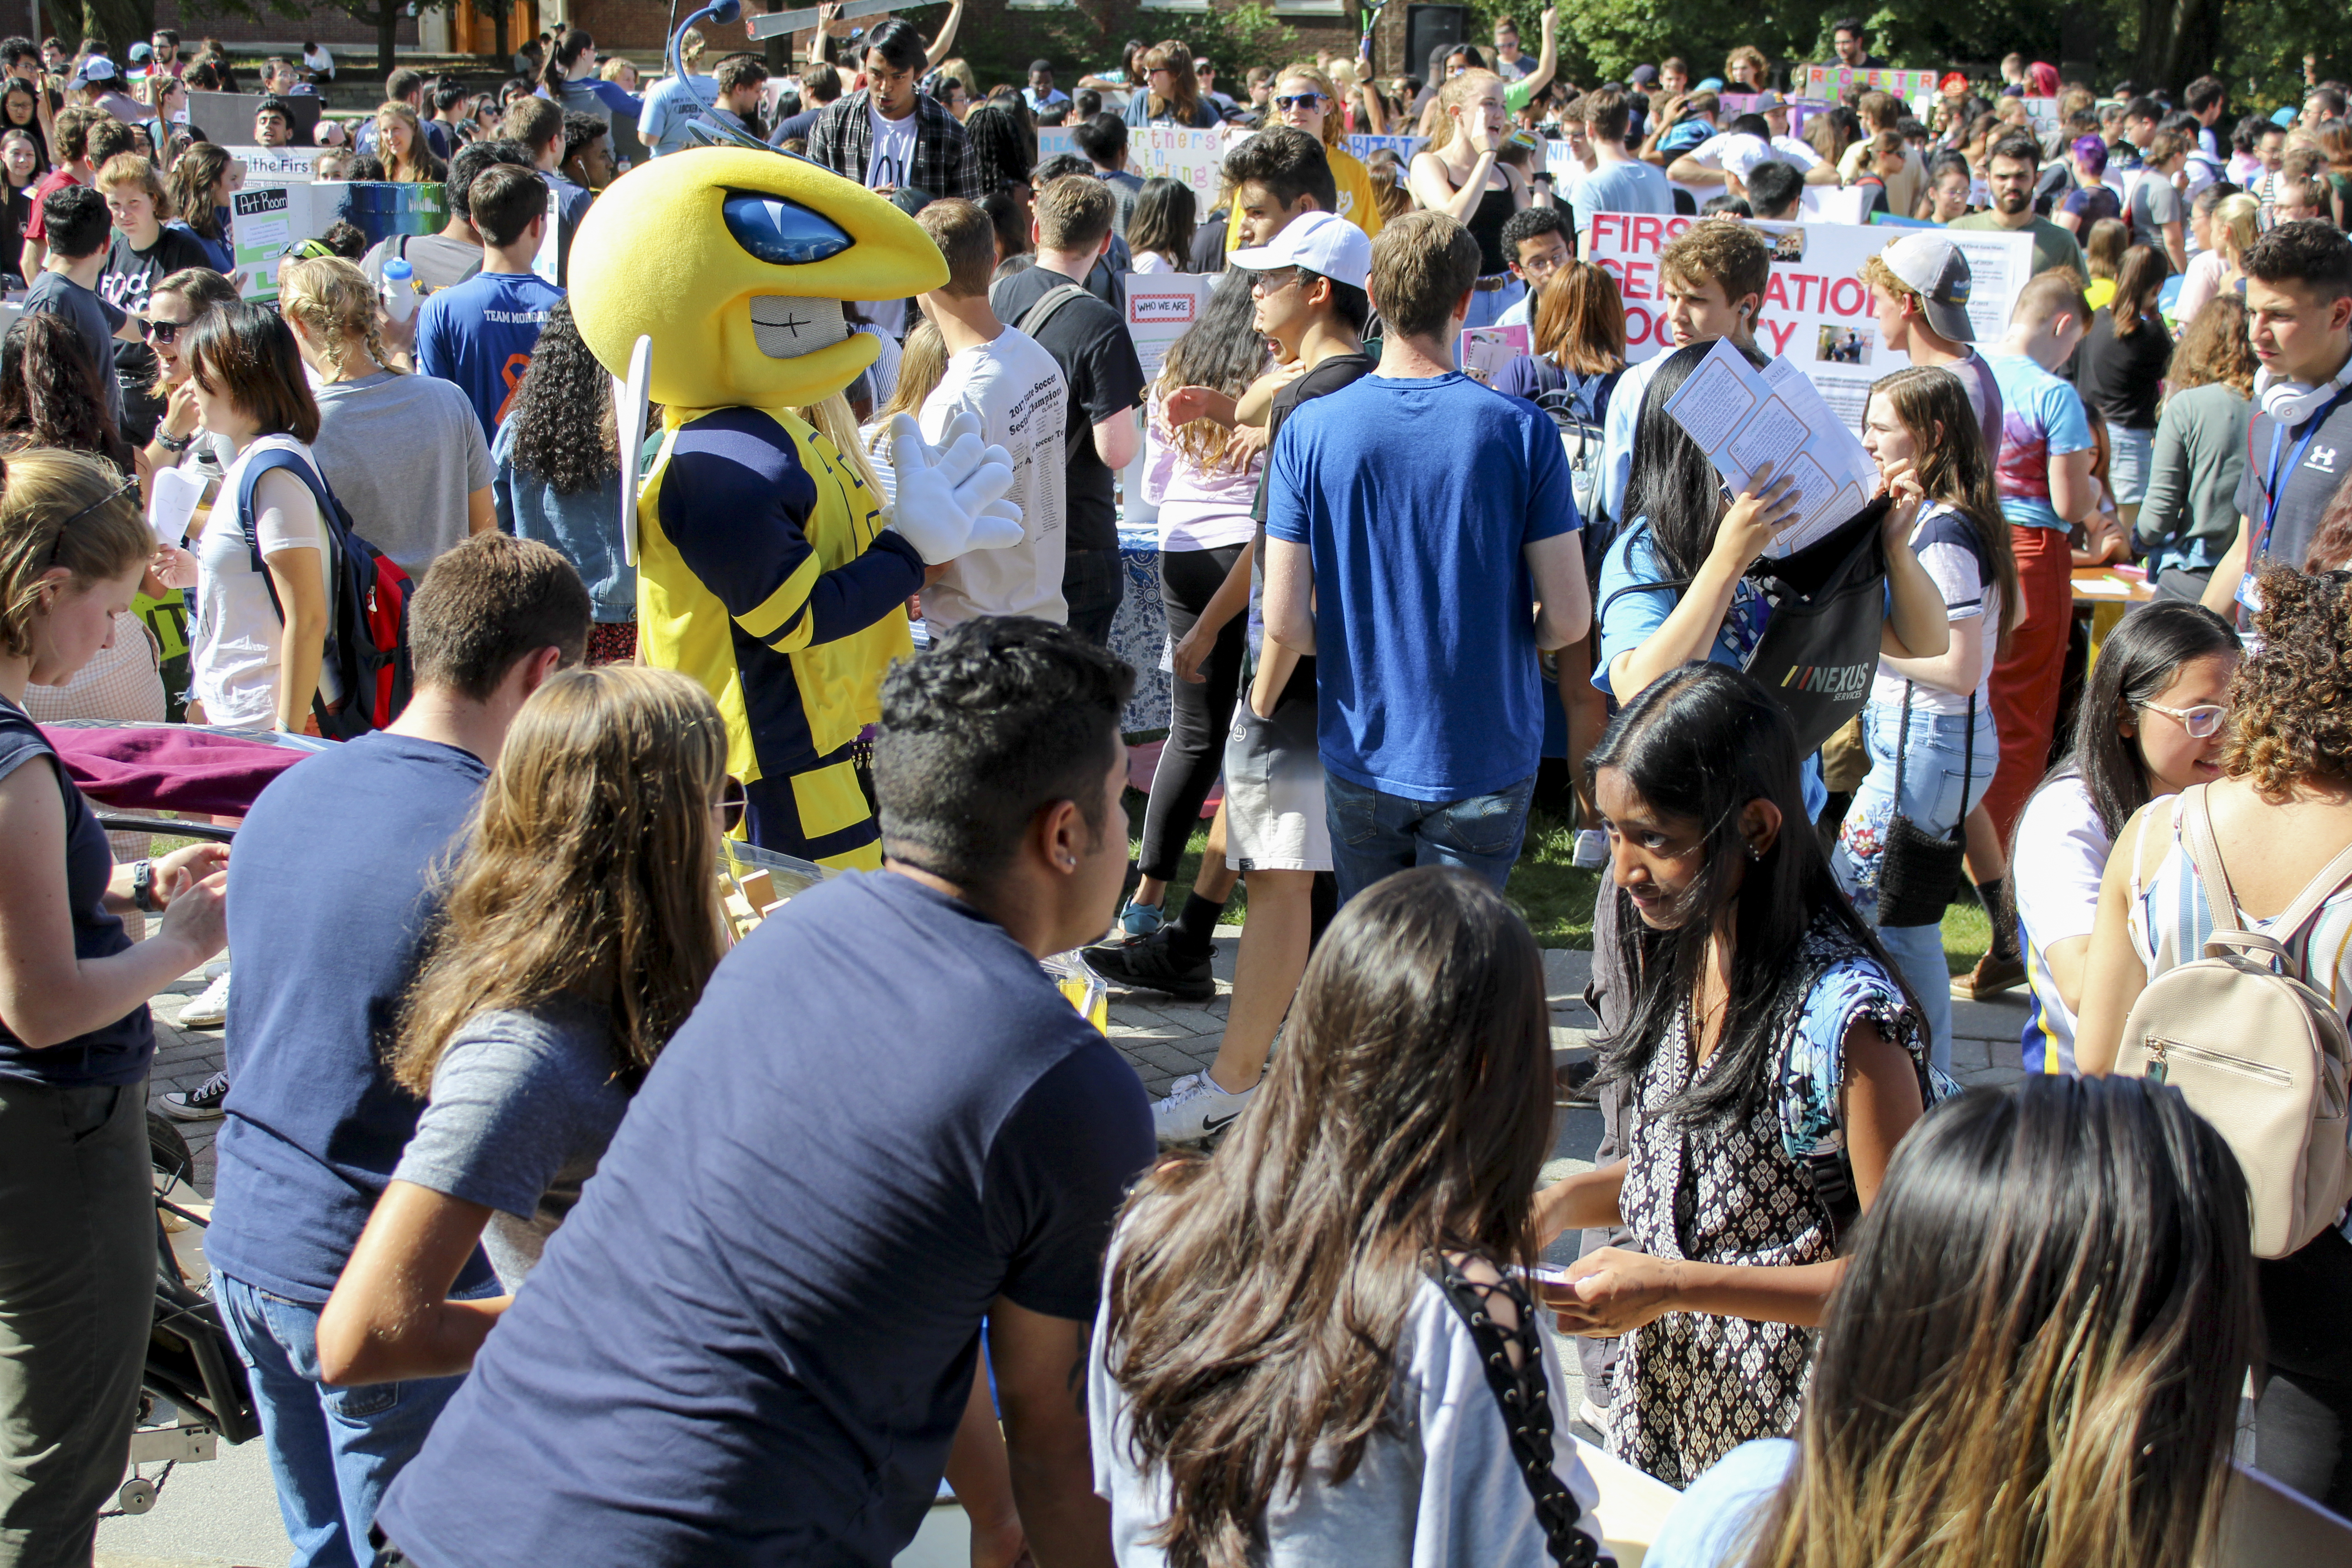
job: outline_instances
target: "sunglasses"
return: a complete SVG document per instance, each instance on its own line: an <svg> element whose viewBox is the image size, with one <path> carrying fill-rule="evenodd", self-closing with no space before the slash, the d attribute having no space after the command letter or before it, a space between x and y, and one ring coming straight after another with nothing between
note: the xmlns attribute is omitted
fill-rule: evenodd
<svg viewBox="0 0 2352 1568"><path fill-rule="evenodd" d="M142 335L149 343L173 343L182 332L192 328L194 323L146 319L140 319L139 323Z"/></svg>
<svg viewBox="0 0 2352 1568"><path fill-rule="evenodd" d="M134 474L105 495L65 519L58 526L44 571L55 568L58 563L66 531L81 519L136 490L138 482Z"/></svg>
<svg viewBox="0 0 2352 1568"><path fill-rule="evenodd" d="M1300 95L1276 97L1271 100L1274 108L1280 111L1315 108L1327 101L1321 93L1308 93Z"/></svg>
<svg viewBox="0 0 2352 1568"><path fill-rule="evenodd" d="M2200 704L2186 709L2177 709L2151 701L2141 704L2143 708L2165 714L2179 722L2190 738L2200 740L2210 739L2221 731L2229 719L2231 709L2221 704Z"/></svg>
<svg viewBox="0 0 2352 1568"><path fill-rule="evenodd" d="M731 837L741 827L747 813L748 799L744 782L730 775L724 780L719 795L712 804L713 819L719 826L723 836Z"/></svg>

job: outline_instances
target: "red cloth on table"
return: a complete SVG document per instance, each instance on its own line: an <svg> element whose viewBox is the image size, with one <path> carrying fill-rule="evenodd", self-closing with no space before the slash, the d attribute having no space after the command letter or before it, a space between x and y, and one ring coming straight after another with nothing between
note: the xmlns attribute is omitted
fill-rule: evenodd
<svg viewBox="0 0 2352 1568"><path fill-rule="evenodd" d="M120 809L244 816L270 780L310 753L304 750L177 726L147 727L44 727L43 732L61 758L72 781L92 800Z"/></svg>

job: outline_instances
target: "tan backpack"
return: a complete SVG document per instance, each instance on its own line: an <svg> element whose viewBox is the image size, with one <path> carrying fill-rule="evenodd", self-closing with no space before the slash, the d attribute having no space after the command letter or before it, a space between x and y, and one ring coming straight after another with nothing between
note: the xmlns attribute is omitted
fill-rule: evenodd
<svg viewBox="0 0 2352 1568"><path fill-rule="evenodd" d="M2352 847L2338 855L2303 889L2263 934L2246 929L2214 839L2203 785L2183 795L2181 837L2214 917L2203 959L2178 965L2149 981L2126 1019L2115 1072L2171 1084L2226 1139L2247 1176L2252 1210L2252 1251L2265 1259L2289 1257L2335 1223L2352 1197L2352 1118L2347 1108L2352 1083L2352 1034L2325 993L2313 985L2292 956L2292 942L2327 899L2352 879Z"/></svg>

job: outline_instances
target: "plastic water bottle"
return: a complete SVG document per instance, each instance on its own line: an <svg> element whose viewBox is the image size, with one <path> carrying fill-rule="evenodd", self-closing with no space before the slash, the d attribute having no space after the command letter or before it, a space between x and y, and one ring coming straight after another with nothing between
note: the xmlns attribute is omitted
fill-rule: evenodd
<svg viewBox="0 0 2352 1568"><path fill-rule="evenodd" d="M406 322L417 307L413 266L403 258L395 256L384 262L382 292L384 308L390 320Z"/></svg>

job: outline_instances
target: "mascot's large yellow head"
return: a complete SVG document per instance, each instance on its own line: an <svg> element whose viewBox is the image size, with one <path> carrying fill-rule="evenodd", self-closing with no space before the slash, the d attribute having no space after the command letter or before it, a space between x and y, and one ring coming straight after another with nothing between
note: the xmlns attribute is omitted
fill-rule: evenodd
<svg viewBox="0 0 2352 1568"><path fill-rule="evenodd" d="M574 316L584 342L608 371L624 375L638 336L652 338L650 397L679 408L804 406L850 384L880 352L870 335L849 332L840 301L898 300L945 284L949 270L936 246L917 224L885 199L811 163L778 154L715 145L663 156L628 173L602 194L583 220L571 254L569 281Z"/></svg>

